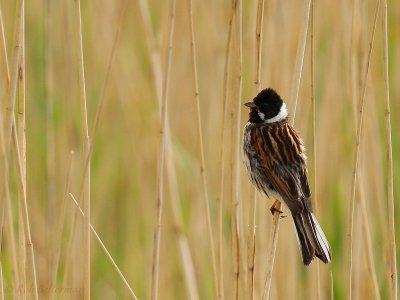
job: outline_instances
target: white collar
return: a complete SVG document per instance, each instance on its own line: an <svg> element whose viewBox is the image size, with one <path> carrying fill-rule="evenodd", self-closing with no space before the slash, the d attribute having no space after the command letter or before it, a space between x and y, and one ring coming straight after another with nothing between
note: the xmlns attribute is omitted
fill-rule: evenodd
<svg viewBox="0 0 400 300"><path fill-rule="evenodd" d="M274 117L266 120L263 122L268 123L270 123L279 122L285 119L288 115L287 108L285 103L283 103L278 114Z"/></svg>

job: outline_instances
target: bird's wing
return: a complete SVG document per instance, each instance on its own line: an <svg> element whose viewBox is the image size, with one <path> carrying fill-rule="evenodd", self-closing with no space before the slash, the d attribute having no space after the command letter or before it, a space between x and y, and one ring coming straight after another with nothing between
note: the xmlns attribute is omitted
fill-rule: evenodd
<svg viewBox="0 0 400 300"><path fill-rule="evenodd" d="M270 125L261 126L257 128L260 132L254 134L257 138L257 148L261 157L264 174L274 189L280 194L282 198L293 213L300 209L305 205L311 210L310 190L307 179L306 160L304 152L304 148L301 140L293 129L286 123Z"/></svg>

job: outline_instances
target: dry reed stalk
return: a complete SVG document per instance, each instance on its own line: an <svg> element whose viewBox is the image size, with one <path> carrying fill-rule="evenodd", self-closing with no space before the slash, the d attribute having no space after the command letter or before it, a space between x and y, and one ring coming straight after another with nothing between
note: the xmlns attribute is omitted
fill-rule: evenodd
<svg viewBox="0 0 400 300"><path fill-rule="evenodd" d="M217 299L219 294L218 289L217 271L214 242L209 202L208 189L205 161L204 149L201 119L200 101L200 97L198 79L197 63L196 48L194 32L193 17L192 4L192 0L188 0L189 29L190 33L190 44L192 65L193 77L194 89L195 89L194 93L196 105L197 119L197 126L199 142L200 154L200 171L202 180L202 184L206 217L208 236L210 249L212 270L213 272L214 287Z"/></svg>
<svg viewBox="0 0 400 300"><path fill-rule="evenodd" d="M217 262L218 284L218 300L224 299L224 280L223 257L223 217L224 197L225 175L225 145L226 141L225 136L225 128L227 120L228 107L229 87L228 83L230 71L230 63L233 28L233 22L236 10L237 1L233 1L228 26L228 31L225 52L224 72L223 85L222 110L221 127L220 137L221 145L219 158L220 176L220 187L219 194L216 200L218 204L218 245Z"/></svg>
<svg viewBox="0 0 400 300"><path fill-rule="evenodd" d="M6 242L9 246L11 264L11 268L12 282L14 286L21 287L23 293L25 291L25 287L21 282L25 283L26 278L24 276L23 279L19 273L18 256L17 252L18 254L15 238L16 235L14 229L14 222L13 215L10 198L9 187L7 182L5 195L5 199L3 216L5 219L6 224L4 225L5 229L4 233ZM22 295L15 289L12 290L14 299L18 299ZM26 274L23 275L26 276Z"/></svg>
<svg viewBox="0 0 400 300"><path fill-rule="evenodd" d="M11 69L10 78L10 84L8 96L8 101L6 104L6 111L4 123L4 138L6 159L8 158L11 141L12 131L12 125L14 116L15 102L17 89L19 70L19 62L21 55L21 48L22 40L21 42L24 15L23 14L24 0L17 0L17 7L16 26L14 34L14 42L15 44L13 50L13 64Z"/></svg>
<svg viewBox="0 0 400 300"><path fill-rule="evenodd" d="M223 246L224 239L223 238L223 219L225 175L225 125L227 117L227 108L228 86L229 67L230 59L230 51L232 36L232 28L234 9L233 9L230 17L228 29L228 36L226 46L225 54L224 71L223 86L222 109L221 128L220 135L221 145L219 158L220 178L220 182L219 193L216 200L218 204L217 239L217 262L218 284L218 300L224 299L224 284L223 251L224 247Z"/></svg>
<svg viewBox="0 0 400 300"><path fill-rule="evenodd" d="M165 155L167 176L170 195L174 233L176 237L180 254L181 263L184 273L185 282L190 299L199 299L198 290L192 257L187 237L183 230L182 219L180 212L179 193L178 194L177 179L170 131L169 118L167 114L165 122ZM161 57L159 49L156 44L152 27L148 4L147 0L139 0L139 9L143 22L145 33L147 49L150 57L153 79L160 115L161 117L162 89L162 76Z"/></svg>
<svg viewBox="0 0 400 300"><path fill-rule="evenodd" d="M385 132L387 172L387 185L388 219L390 249L388 255L389 266L387 271L391 284L390 290L392 299L395 300L398 298L398 289L397 282L398 278L396 262L396 251L395 228L395 211L393 185L393 169L392 150L391 129L390 106L389 81L388 58L388 40L387 17L387 0L384 0L383 15L382 26L383 24L383 51L384 73L385 95Z"/></svg>
<svg viewBox="0 0 400 300"><path fill-rule="evenodd" d="M280 217L279 213L274 213L273 218L271 229L271 244L268 255L267 270L267 274L265 283L264 287L263 300L265 300L269 299L272 280L272 275L275 257L275 255L277 243L280 222L279 221ZM280 210L281 206L280 202L276 209Z"/></svg>
<svg viewBox="0 0 400 300"><path fill-rule="evenodd" d="M352 103L352 119L355 120L354 124L356 124L357 116L357 101L360 97L359 95L361 90L360 77L361 69L360 65L361 65L358 61L358 54L360 51L361 28L360 23L361 25L360 7L359 0L354 0L352 7L352 30L351 37L350 56L351 66L350 64L351 80L351 98L353 99ZM355 125L355 131L354 135L356 134L357 126ZM352 226L354 227L354 215L353 218L353 222ZM354 285L350 288L354 289Z"/></svg>
<svg viewBox="0 0 400 300"><path fill-rule="evenodd" d="M241 115L240 115L242 103L242 81L243 47L242 18L242 1L238 0L236 6L236 18L235 16L236 35L235 44L237 52L235 58L237 63L235 72L234 73L234 97L236 97L236 103L233 102L232 117L236 117L236 120L232 119L232 150L232 164L233 176L232 181L233 185L232 196L232 223L233 245L233 250L234 266L233 270L234 274L234 291L235 299L239 299L241 293L240 290L240 278L244 279L243 280L244 293L247 288L247 269L245 255L242 244L244 239L241 210L242 210L240 191L240 179L241 127ZM243 273L241 277L241 272Z"/></svg>
<svg viewBox="0 0 400 300"><path fill-rule="evenodd" d="M291 114L292 112L291 125L293 126L295 119L298 95L300 84L303 64L306 45L307 39L307 35L310 12L311 4L311 0L305 0L304 7L304 17L297 51L295 72L292 90L291 101ZM270 249L268 259L267 276L265 281L264 290L264 299L269 299L269 294L271 285L274 260L276 249L277 240L279 227L279 212L275 210L274 215L272 229L273 231ZM280 211L281 204L276 208Z"/></svg>
<svg viewBox="0 0 400 300"><path fill-rule="evenodd" d="M352 299L360 299L362 282L364 278L362 273L364 264L366 261L366 255L362 254L363 246L363 234L362 229L361 210L357 208L359 208L359 204L357 201L355 204L354 225L354 229L353 248L355 253L359 253L362 255L356 255L353 264L353 272L354 276L352 280ZM359 192L357 196L359 197Z"/></svg>
<svg viewBox="0 0 400 300"><path fill-rule="evenodd" d="M122 280L126 287L128 288L129 292L133 298L133 299L137 300L137 297L134 292L132 288L129 284L126 278L115 262L104 243L103 242L92 225L90 224L89 224L91 232L92 232L98 241L101 247L106 254L107 256L110 260L113 266ZM72 199L76 207L79 211L83 218L85 218L85 215L82 209L79 205L72 193L69 193L70 198Z"/></svg>
<svg viewBox="0 0 400 300"><path fill-rule="evenodd" d="M87 114L87 105L86 94L83 47L81 12L80 0L75 0L76 14L76 28L78 36L78 64L80 96L81 116L82 127L83 149L83 156L88 158L90 150L90 143ZM83 295L84 299L89 300L90 298L90 222L91 218L90 209L90 162L89 160L86 174L83 181L84 189L83 187L82 207L86 217L84 218L82 230L83 230L82 239L83 265L82 263L83 285Z"/></svg>
<svg viewBox="0 0 400 300"><path fill-rule="evenodd" d="M4 139L5 134L3 124L3 120L1 117L0 122L0 134L1 156L0 160L1 178L2 185L0 185L0 213L1 215L0 228L5 227L4 233L7 241L5 242L10 246L11 268L11 277L13 285L18 287L20 286L19 279L20 279L17 258L17 253L15 241L15 236L13 226L14 222L13 219L8 182L8 153L6 153ZM10 74L8 58L6 45L4 28L1 5L0 6L0 19L3 56L6 68L4 69L7 82L7 92L9 92L10 84ZM16 295L16 289L13 289L13 295L15 299L20 295ZM0 232L0 242L2 245L3 234ZM4 297L4 285L1 289L2 297ZM4 224L4 219L7 218L8 223ZM0 255L2 255L2 249L0 249Z"/></svg>
<svg viewBox="0 0 400 300"><path fill-rule="evenodd" d="M264 229L270 229L269 224L272 224L272 218L266 215L266 213L269 202L260 200L259 199L258 208L256 211L257 215L257 226L261 229L258 233L263 232L263 234L259 234L256 240L256 251L259 255L255 255L255 264L257 267L255 270L255 295L256 299L262 299L263 295L264 287L264 282L263 280L266 273L266 266L267 260L263 258L266 256L266 251L268 251L268 247L269 237L265 233ZM266 8L266 13L268 10ZM265 19L267 20L267 16ZM268 35L264 35L265 37Z"/></svg>
<svg viewBox="0 0 400 300"><path fill-rule="evenodd" d="M7 52L6 42L5 37L4 25L3 18L2 7L0 4L0 25L2 41L2 52L5 62L5 71L7 80L7 86L9 86L10 82L10 74L9 65L7 57L8 57Z"/></svg>
<svg viewBox="0 0 400 300"><path fill-rule="evenodd" d="M15 119L12 119L14 123L12 127L12 140L14 144L15 155L15 159L17 164L17 173L18 189L18 193L23 196L19 198L19 205L21 209L21 213L23 220L25 243L26 250L29 254L30 259L29 263L31 268L31 279L30 284L33 289L34 297L37 300L38 298L38 294L37 281L35 259L30 227L28 207L27 201L26 188L24 180L24 175L22 161L18 139L15 124Z"/></svg>
<svg viewBox="0 0 400 300"><path fill-rule="evenodd" d="M312 151L313 157L313 166L312 164L313 172L313 186L314 184L313 193L313 200L314 212L317 217L318 213L318 209L317 186L317 155L316 132L316 117L315 94L315 70L314 63L315 59L314 48L315 44L314 43L314 8L315 0L311 0L311 12L310 25L311 29L310 34L310 46L311 66L311 91L312 113L312 143L313 147ZM315 264L316 272L316 299L321 299L321 289L320 266L320 262L317 260Z"/></svg>
<svg viewBox="0 0 400 300"><path fill-rule="evenodd" d="M237 215L235 207L234 194L233 187L235 183L234 178L232 178L231 207L232 221L231 225L232 237L232 255L233 289L233 296L235 300L239 300L239 290L240 268L240 247L239 228ZM231 163L230 174L234 177L234 162L235 156L231 153ZM231 112L231 124L235 123L233 117L233 112ZM231 139L233 144L234 138L234 130L231 131L232 135Z"/></svg>
<svg viewBox="0 0 400 300"><path fill-rule="evenodd" d="M250 197L249 218L248 230L247 247L247 266L248 270L247 277L247 299L254 299L255 295L255 263L256 241L256 212L257 196L257 192L255 188L252 188L252 192Z"/></svg>
<svg viewBox="0 0 400 300"><path fill-rule="evenodd" d="M38 295L35 263L33 246L30 231L29 217L26 196L26 191L19 146L16 134L15 119L14 112L20 62L23 43L24 6L24 0L19 0L17 4L16 26L14 36L15 45L13 55L13 65L11 69L9 92L9 100L6 105L5 128L0 128L3 143L2 150L2 163L4 167L4 190L0 195L5 196L5 200L9 208L7 211L11 212L11 205L9 202L8 184L7 180L8 166L8 156L11 144L11 139L14 133L14 137L13 139L15 147L17 167L18 191L22 197L19 197L19 205L22 211L22 215L25 238L25 245L30 256L31 273L31 284L35 299L38 299ZM2 212L4 208L4 202L2 202ZM11 229L10 234L14 235ZM7 61L6 52L5 53L6 62ZM10 235L11 240L14 239ZM4 191L7 193L4 195Z"/></svg>
<svg viewBox="0 0 400 300"><path fill-rule="evenodd" d="M358 48L361 32L360 23L361 25L360 17L359 0L353 0L352 17L352 31L351 36L350 57L350 61L351 83L351 97L354 99L359 99L359 76L360 78L359 72L361 72L359 69L359 65L357 61L357 55L360 50ZM352 107L353 105L352 114L352 119L356 120L357 116L356 101L352 101Z"/></svg>
<svg viewBox="0 0 400 300"><path fill-rule="evenodd" d="M159 262L160 252L161 224L164 195L163 187L164 175L164 166L165 130L165 122L167 114L167 106L168 102L169 86L171 63L172 57L173 39L175 16L176 4L175 0L171 0L170 5L168 32L168 43L166 59L166 64L163 82L163 95L161 107L161 118L159 136L160 134L159 150L157 178L157 195L156 210L157 208L156 224L154 232L154 240L151 287L151 299L154 300L158 299Z"/></svg>
<svg viewBox="0 0 400 300"><path fill-rule="evenodd" d="M14 111L17 85L18 81L18 70L21 48L21 35L23 23L23 7L24 1L22 0L17 1L16 20L16 26L14 34L14 40L15 44L13 54L13 65L11 71L11 76L8 66L7 54L3 23L2 26L3 50L7 68L8 90L8 101L5 105L4 124L2 119L0 126L0 140L2 153L0 162L2 169L2 181L4 184L0 185L1 207L1 211L3 216L5 201L9 202L8 179L8 172L9 168L8 159L11 139L12 131L12 123L14 116ZM11 206L10 202L8 206Z"/></svg>
<svg viewBox="0 0 400 300"><path fill-rule="evenodd" d="M235 61L234 50L234 35L232 32L232 43L231 50L232 54L230 67L232 70L228 80L229 88L229 95L228 99L229 103L227 103L228 111L227 128L229 128L227 135L227 140L226 144L230 146L229 151L226 151L225 155L228 161L226 174L227 180L227 194L226 198L230 199L229 203L228 212L230 216L230 255L231 253L230 262L228 263L230 274L230 276L224 278L230 288L227 290L228 294L224 297L231 299L236 290L235 283L235 277L237 273L236 254L235 256L234 232L233 215L232 211L233 203L233 158L233 141L234 129L233 131L234 118L232 109L234 92L232 89L233 74L234 64L231 62ZM224 253L228 253L227 251Z"/></svg>
<svg viewBox="0 0 400 300"><path fill-rule="evenodd" d="M25 106L25 40L25 21L23 17L22 23L21 34L20 41L21 39L21 56L19 61L18 74L19 72L18 80L19 78L18 87L18 115L17 113L18 121L17 128L14 119L12 124L17 131L20 147L22 171L23 191L26 196L26 135ZM24 246L26 240L23 223L24 221L22 209L24 207L20 205L18 208L19 212L18 217L18 242L19 246L18 253L19 270L21 289L22 294L20 295L21 299L26 299L26 288L28 284L26 274L26 265L27 261L26 256L26 250ZM18 196L20 204L23 200L23 196L19 190ZM25 15L25 5L23 2L22 9L22 15Z"/></svg>
<svg viewBox="0 0 400 300"><path fill-rule="evenodd" d="M22 211L23 207L19 206L18 209L18 233L17 237L18 239L17 256L17 260L19 264L19 272L18 270L20 284L18 297L22 299L26 299L27 293L27 287L29 286L26 267L28 262L26 256L25 242L26 240L25 236L24 227L23 213ZM23 199L23 195L18 191L19 204ZM21 175L23 175L23 180L26 180L25 173ZM26 189L26 185L24 185L24 189ZM23 170L27 170L24 167Z"/></svg>
<svg viewBox="0 0 400 300"><path fill-rule="evenodd" d="M247 246L248 262L248 277L247 282L248 286L247 291L247 299L254 299L254 286L255 278L254 274L255 262L255 257L256 229L256 209L257 205L256 188L252 187L252 193L250 198L249 217ZM256 93L258 93L261 89L261 69L262 47L262 41L263 25L265 0L258 0L257 5L257 9L255 39L255 81L254 81Z"/></svg>
<svg viewBox="0 0 400 300"><path fill-rule="evenodd" d="M349 221L349 225L347 234L348 240L348 299L351 300L352 298L352 272L353 274L352 266L353 250L352 252L353 244L353 240L354 214L355 198L356 194L357 172L358 168L361 136L363 126L363 117L365 94L367 83L367 79L369 71L370 61L373 47L373 43L375 35L376 24L380 1L378 0L376 6L373 25L370 42L366 68L364 76L363 86L362 91L359 108L359 116L357 128L353 170L352 173L352 185L350 205Z"/></svg>
<svg viewBox="0 0 400 300"><path fill-rule="evenodd" d="M261 89L261 77L262 45L263 23L264 15L264 11L265 1L263 0L258 0L257 5L256 27L255 44L255 82L254 80L255 87L257 94Z"/></svg>
<svg viewBox="0 0 400 300"><path fill-rule="evenodd" d="M11 261L11 277L13 285L17 287L21 287L24 294L26 288L20 284L20 278L18 261L17 256L17 249L15 239L14 225L13 214L11 206L10 195L7 176L8 172L8 160L6 159L5 150L3 128L3 124L4 123L0 122L0 137L2 156L4 164L2 171L3 178L2 181L4 183L3 187L4 189L1 195L2 206L1 213L1 228L5 227L5 236L6 242L9 246L10 255ZM16 289L12 289L14 300L21 296ZM0 234L1 242L4 235ZM5 217L7 221L4 226L4 221ZM2 254L2 250L0 248L0 254ZM22 281L25 282L25 276ZM4 290L2 290L3 296L4 294Z"/></svg>

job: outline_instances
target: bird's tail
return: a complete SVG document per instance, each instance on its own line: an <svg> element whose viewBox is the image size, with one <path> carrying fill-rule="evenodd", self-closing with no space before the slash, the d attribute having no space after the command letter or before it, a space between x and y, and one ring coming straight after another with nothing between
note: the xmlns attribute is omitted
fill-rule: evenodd
<svg viewBox="0 0 400 300"><path fill-rule="evenodd" d="M322 260L325 263L329 263L331 260L331 251L327 240L318 222L313 213L306 209L303 210L303 211L293 216L295 226L304 264L309 265L315 256Z"/></svg>

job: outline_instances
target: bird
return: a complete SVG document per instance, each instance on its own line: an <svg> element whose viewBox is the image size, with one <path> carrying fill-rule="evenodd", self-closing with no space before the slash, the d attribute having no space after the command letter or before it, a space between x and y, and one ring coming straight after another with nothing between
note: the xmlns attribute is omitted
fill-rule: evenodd
<svg viewBox="0 0 400 300"><path fill-rule="evenodd" d="M243 161L250 179L257 188L269 198L276 199L271 208L272 215L276 212L283 213L278 208L279 202L283 202L290 212L292 217L304 265L308 266L316 256L325 263L330 263L332 255L328 241L313 212L311 194L307 177L307 159L303 143L297 132L288 122L288 113L286 105L276 91L271 88L266 88L259 92L255 98L244 105L250 108L249 119L245 126L243 136Z"/></svg>

